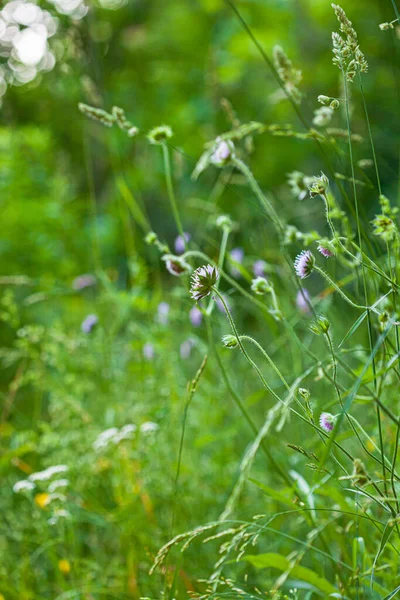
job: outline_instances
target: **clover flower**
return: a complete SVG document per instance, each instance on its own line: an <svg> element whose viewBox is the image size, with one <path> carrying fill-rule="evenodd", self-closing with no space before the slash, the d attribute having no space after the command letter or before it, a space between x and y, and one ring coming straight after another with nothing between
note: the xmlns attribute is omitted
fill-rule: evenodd
<svg viewBox="0 0 400 600"><path fill-rule="evenodd" d="M200 267L193 272L191 279L192 279L192 283L190 291L191 296L194 300L198 301L205 297L209 295L213 287L219 279L219 270L215 267L208 264L204 266Z"/></svg>
<svg viewBox="0 0 400 600"><path fill-rule="evenodd" d="M190 265L183 259L181 257L169 254L165 254L161 259L165 261L167 270L174 276L180 276L191 271Z"/></svg>
<svg viewBox="0 0 400 600"><path fill-rule="evenodd" d="M304 279L308 277L312 272L315 263L315 259L313 255L310 250L303 250L296 258L294 262L294 268L299 278Z"/></svg>
<svg viewBox="0 0 400 600"><path fill-rule="evenodd" d="M322 412L320 416L319 423L321 428L328 433L330 433L334 428L336 417L330 413L326 412Z"/></svg>

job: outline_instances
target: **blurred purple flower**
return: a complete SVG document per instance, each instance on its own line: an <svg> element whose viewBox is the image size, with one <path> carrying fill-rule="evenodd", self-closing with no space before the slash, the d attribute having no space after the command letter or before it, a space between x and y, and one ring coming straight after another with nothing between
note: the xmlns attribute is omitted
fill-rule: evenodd
<svg viewBox="0 0 400 600"><path fill-rule="evenodd" d="M216 297L216 303L217 307L222 313L226 314L226 312L223 304L219 297ZM231 307L225 295L224 297L224 300L226 305L227 305L229 311L231 311Z"/></svg>
<svg viewBox="0 0 400 600"><path fill-rule="evenodd" d="M203 317L201 310L195 306L190 310L189 315L189 317L191 322L194 327L198 327L201 325Z"/></svg>
<svg viewBox="0 0 400 600"><path fill-rule="evenodd" d="M244 256L244 250L240 247L238 247L231 250L230 254L230 258L235 262L239 264L242 264ZM232 265L231 268L231 272L234 277L239 277L241 274L239 270Z"/></svg>
<svg viewBox="0 0 400 600"><path fill-rule="evenodd" d="M308 302L310 302L311 299L308 290L304 288L302 288L302 289L298 291L296 298L296 305L299 310L303 313L306 314L310 314L311 312Z"/></svg>
<svg viewBox="0 0 400 600"><path fill-rule="evenodd" d="M180 353L181 359L186 360L190 357L191 351L195 344L195 341L191 338L189 338L180 345Z"/></svg>
<svg viewBox="0 0 400 600"><path fill-rule="evenodd" d="M190 241L191 237L189 233L185 232L184 232L183 236L179 235L175 240L175 250L177 254L181 254L184 253L185 249L185 241L187 242L186 243Z"/></svg>
<svg viewBox="0 0 400 600"><path fill-rule="evenodd" d="M157 311L157 319L159 323L163 325L167 325L168 323L168 317L170 308L169 304L165 302L161 302L158 306Z"/></svg>
<svg viewBox="0 0 400 600"><path fill-rule="evenodd" d="M324 412L320 415L319 423L321 428L328 433L332 431L334 429L336 417L330 413Z"/></svg>
<svg viewBox="0 0 400 600"><path fill-rule="evenodd" d="M146 360L151 361L154 357L154 348L152 344L150 343L145 343L142 350L143 351L143 355Z"/></svg>
<svg viewBox="0 0 400 600"><path fill-rule="evenodd" d="M91 274L82 274L74 279L72 283L72 288L77 291L79 291L92 286L96 285L97 281L95 276Z"/></svg>
<svg viewBox="0 0 400 600"><path fill-rule="evenodd" d="M98 324L98 319L97 315L93 314L89 314L84 320L81 325L81 330L82 332L87 334L91 332L94 327Z"/></svg>
<svg viewBox="0 0 400 600"><path fill-rule="evenodd" d="M266 262L262 260L257 260L253 265L253 272L256 277L261 277L265 275L266 266L267 266Z"/></svg>

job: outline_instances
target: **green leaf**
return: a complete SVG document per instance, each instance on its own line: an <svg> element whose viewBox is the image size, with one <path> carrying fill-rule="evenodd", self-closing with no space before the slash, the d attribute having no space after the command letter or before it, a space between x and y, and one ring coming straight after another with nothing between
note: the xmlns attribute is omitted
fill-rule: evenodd
<svg viewBox="0 0 400 600"><path fill-rule="evenodd" d="M400 593L400 586L398 586L395 590L385 597L383 600L391 600L399 591Z"/></svg>
<svg viewBox="0 0 400 600"><path fill-rule="evenodd" d="M338 346L340 348L353 334L358 328L361 324L367 315L367 311L363 312L348 331Z"/></svg>
<svg viewBox="0 0 400 600"><path fill-rule="evenodd" d="M255 555L246 555L241 559L248 562L258 569L273 568L283 572L288 571L291 576L307 583L313 586L318 590L328 595L337 593L338 590L327 580L318 575L310 569L297 565L292 568L289 560L285 557L281 555L273 553L265 553L267 554Z"/></svg>
<svg viewBox="0 0 400 600"><path fill-rule="evenodd" d="M252 478L249 478L249 481L256 485L256 486L262 490L272 499L278 502L286 505L293 508L293 499L286 496L283 493L279 492Z"/></svg>

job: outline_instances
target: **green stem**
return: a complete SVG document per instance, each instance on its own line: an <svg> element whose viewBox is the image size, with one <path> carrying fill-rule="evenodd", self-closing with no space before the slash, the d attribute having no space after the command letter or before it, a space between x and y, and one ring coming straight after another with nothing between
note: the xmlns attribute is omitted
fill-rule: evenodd
<svg viewBox="0 0 400 600"><path fill-rule="evenodd" d="M322 275L325 279L342 297L345 301L354 307L360 309L364 310L368 310L368 307L363 306L357 304L352 301L334 281L327 273L320 268L318 266L314 265L314 270L315 270Z"/></svg>
<svg viewBox="0 0 400 600"><path fill-rule="evenodd" d="M229 228L224 228L223 231L220 249L218 263L218 267L220 271L222 271L225 257L227 244L230 232ZM215 304L211 297L207 309L207 315L211 315L215 305ZM220 280L218 280L215 287L218 289Z"/></svg>
<svg viewBox="0 0 400 600"><path fill-rule="evenodd" d="M166 143L164 143L160 146L162 146L163 157L167 191L171 206L176 226L179 233L182 238L184 246L186 250L187 245L181 221L177 204L173 187L172 179L171 166L170 156L169 149Z"/></svg>
<svg viewBox="0 0 400 600"><path fill-rule="evenodd" d="M229 378L213 339L210 315L206 315L206 320L209 343L213 350L223 377L226 386L231 395L232 398L245 420L252 430L255 436L259 434L257 427L251 418L240 398L234 389ZM291 482L276 462L264 440L261 440L261 447L273 467L285 482L287 484L291 485Z"/></svg>

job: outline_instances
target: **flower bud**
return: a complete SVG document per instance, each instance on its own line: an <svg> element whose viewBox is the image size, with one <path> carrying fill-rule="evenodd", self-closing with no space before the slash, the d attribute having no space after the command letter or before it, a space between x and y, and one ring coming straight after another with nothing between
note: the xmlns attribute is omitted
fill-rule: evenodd
<svg viewBox="0 0 400 600"><path fill-rule="evenodd" d="M261 295L268 293L271 291L271 287L268 282L265 278L260 276L252 280L251 288L256 294Z"/></svg>
<svg viewBox="0 0 400 600"><path fill-rule="evenodd" d="M237 347L239 344L238 339L234 336L230 334L229 334L222 337L222 342L224 347L232 349L233 348Z"/></svg>
<svg viewBox="0 0 400 600"><path fill-rule="evenodd" d="M166 125L161 125L163 126L158 126L154 128L147 134L147 138L151 144L164 144L167 140L173 136L172 128Z"/></svg>
<svg viewBox="0 0 400 600"><path fill-rule="evenodd" d="M210 163L214 164L215 166L222 167L228 164L231 160L234 155L234 150L235 150L233 142L229 140L224 140L220 137L216 139L214 148L212 153L210 157Z"/></svg>
<svg viewBox="0 0 400 600"><path fill-rule="evenodd" d="M232 231L233 225L233 223L229 215L221 215L217 217L216 222L216 226L221 229L229 232Z"/></svg>

